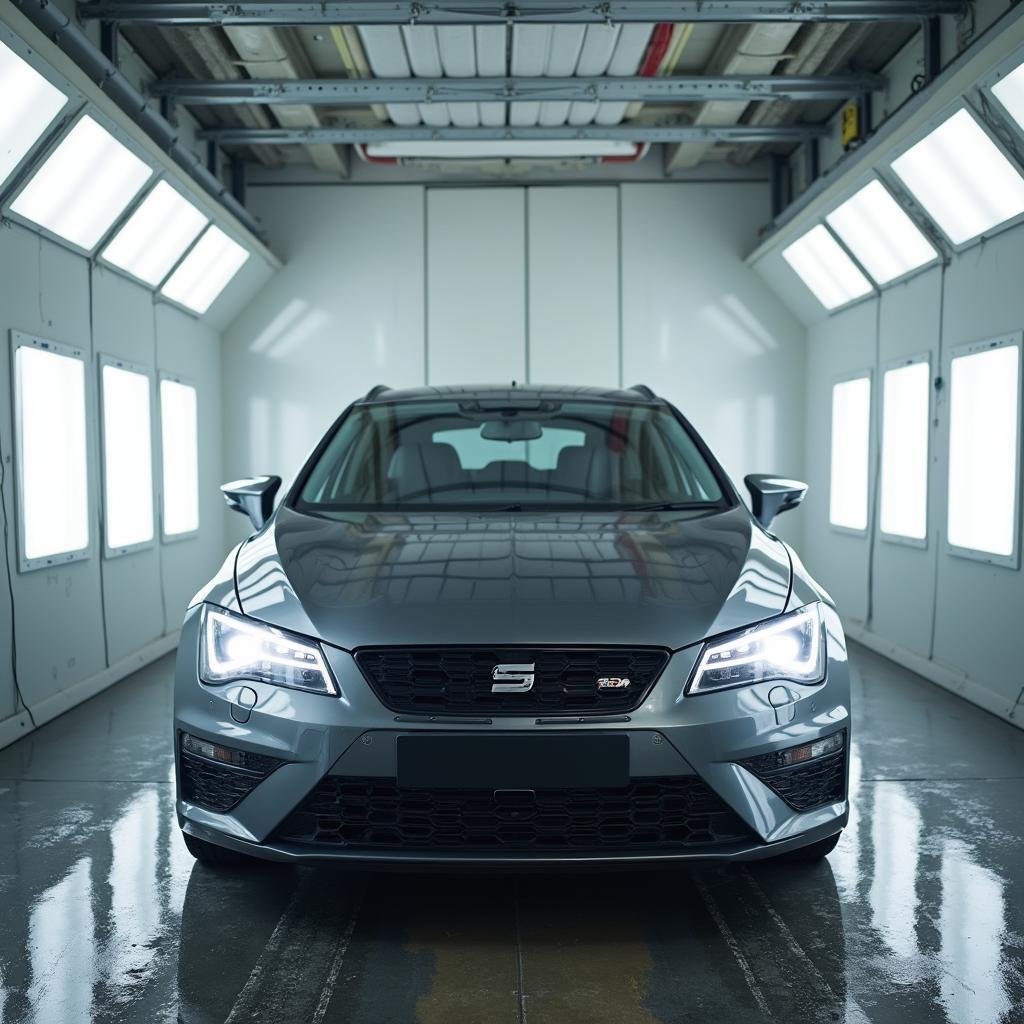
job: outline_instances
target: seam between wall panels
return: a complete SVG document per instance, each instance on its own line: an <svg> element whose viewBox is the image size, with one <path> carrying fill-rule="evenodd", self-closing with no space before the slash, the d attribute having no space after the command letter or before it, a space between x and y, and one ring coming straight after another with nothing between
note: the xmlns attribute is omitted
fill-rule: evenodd
<svg viewBox="0 0 1024 1024"><path fill-rule="evenodd" d="M429 265L429 189L425 186L421 186L423 227L422 257L423 261L423 377L424 387L430 384L429 362Z"/></svg>
<svg viewBox="0 0 1024 1024"><path fill-rule="evenodd" d="M617 238L617 318L618 348L617 357L618 385L620 389L624 387L624 342L623 333L624 323L623 300L623 243L622 185L616 185Z"/></svg>
<svg viewBox="0 0 1024 1024"><path fill-rule="evenodd" d="M940 436L941 422L940 403L944 403L944 389L935 390L934 381L942 378L944 371L945 280L948 264L942 261L940 269L939 319L934 376L930 383L929 410L930 414L929 451L929 461L934 451L936 455L936 465L929 464L927 496L929 514L929 532L933 532L934 548L932 553L933 579L928 657L930 661L934 661L937 623L937 608L939 581L941 535L948 516L948 497L945 510L940 520L935 510L942 507L943 491L948 495L948 451L950 439L947 434L945 480L938 479L935 469L941 455ZM936 496L938 500L932 501L932 491L944 485ZM934 532L930 529L933 521L935 525Z"/></svg>
<svg viewBox="0 0 1024 1024"><path fill-rule="evenodd" d="M530 281L531 269L530 246L530 201L531 187L524 187L524 215L523 219L524 267L524 383L530 383L531 308L530 303Z"/></svg>

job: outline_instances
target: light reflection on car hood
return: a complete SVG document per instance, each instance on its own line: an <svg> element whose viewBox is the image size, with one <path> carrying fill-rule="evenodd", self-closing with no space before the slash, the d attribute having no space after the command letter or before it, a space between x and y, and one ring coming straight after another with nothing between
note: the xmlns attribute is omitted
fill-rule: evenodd
<svg viewBox="0 0 1024 1024"><path fill-rule="evenodd" d="M307 516L282 507L267 528L240 547L236 568L238 596L244 614L351 649L366 645L529 644L625 644L681 648L708 636L759 621L784 610L790 585L790 561L784 545L758 530L743 507L713 514L688 511L625 513L618 512L502 513L435 512L410 514L334 513L329 517Z"/></svg>

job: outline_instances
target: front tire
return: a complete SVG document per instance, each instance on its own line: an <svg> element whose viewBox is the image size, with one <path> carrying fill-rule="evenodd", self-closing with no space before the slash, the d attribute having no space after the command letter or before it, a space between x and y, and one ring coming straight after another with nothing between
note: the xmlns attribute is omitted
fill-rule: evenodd
<svg viewBox="0 0 1024 1024"><path fill-rule="evenodd" d="M205 865L212 867L231 867L249 865L253 863L254 859L234 850L228 849L209 842L190 834L183 832L182 837L186 847L195 859Z"/></svg>
<svg viewBox="0 0 1024 1024"><path fill-rule="evenodd" d="M804 847L783 853L774 858L774 863L794 863L805 864L818 863L834 850L841 836L841 832Z"/></svg>

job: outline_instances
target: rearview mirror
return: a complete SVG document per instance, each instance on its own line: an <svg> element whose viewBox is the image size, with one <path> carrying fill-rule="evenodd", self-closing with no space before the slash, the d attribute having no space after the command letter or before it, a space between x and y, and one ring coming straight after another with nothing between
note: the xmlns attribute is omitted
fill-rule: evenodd
<svg viewBox="0 0 1024 1024"><path fill-rule="evenodd" d="M763 474L753 474L745 477L745 483L750 493L752 501L752 509L754 517L763 528L769 529L775 517L782 512L795 508L801 503L807 493L808 485L800 481Z"/></svg>
<svg viewBox="0 0 1024 1024"><path fill-rule="evenodd" d="M226 483L220 487L229 508L247 515L257 530L262 528L269 519L273 511L274 499L282 481L279 476L259 476Z"/></svg>
<svg viewBox="0 0 1024 1024"><path fill-rule="evenodd" d="M515 418L506 420L495 420L486 422L481 429L481 438L488 440L510 442L537 440L543 436L543 429L537 420L522 420Z"/></svg>

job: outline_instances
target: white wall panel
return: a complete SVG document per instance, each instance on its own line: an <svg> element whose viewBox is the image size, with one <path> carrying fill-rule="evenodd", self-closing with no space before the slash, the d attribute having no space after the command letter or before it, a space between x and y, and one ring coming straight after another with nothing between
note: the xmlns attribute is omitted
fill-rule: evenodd
<svg viewBox="0 0 1024 1024"><path fill-rule="evenodd" d="M930 432L928 547L922 548L905 545L879 537L875 548L873 602L874 632L918 654L927 656L931 639L932 617L931 595L935 584L936 546L943 543L938 501L936 460L941 456L933 425ZM879 352L880 366L875 381L873 416L877 431L881 430L882 375L888 363L898 358L930 353L932 378L937 375L936 365L941 305L941 270L936 267L901 285L883 291L881 300ZM869 344L872 334L861 345Z"/></svg>
<svg viewBox="0 0 1024 1024"><path fill-rule="evenodd" d="M167 616L166 629L171 630L179 628L189 600L217 569L225 556L224 503L218 486L225 481L221 446L223 417L220 336L202 322L163 302L155 306L156 358L157 370L181 376L197 388L199 455L199 532L163 544L162 549L163 598Z"/></svg>
<svg viewBox="0 0 1024 1024"><path fill-rule="evenodd" d="M111 271L95 267L90 278L88 261L18 225L0 233L0 334L4 352L0 362L0 443L5 469L4 494L10 519L9 554L15 567L12 581L16 604L18 672L22 693L43 722L120 678L129 664L142 665L146 646L179 628L185 603L224 559L223 503L215 487L221 480L221 398L219 336L196 320L161 303L154 309L151 293ZM161 554L159 547L104 561L100 529L101 487L98 368L96 357L100 351L159 369L157 341L168 368L196 380L201 390L201 425L206 443L201 468L205 520L199 534ZM12 328L78 346L88 355L90 555L84 560L25 573L17 572L16 494L12 462L9 332ZM20 733L10 663L10 609L5 582L0 588L0 740L0 746Z"/></svg>
<svg viewBox="0 0 1024 1024"><path fill-rule="evenodd" d="M422 190L419 186L368 187L330 189L267 188L253 191L272 243L287 263L226 331L224 345L226 474L230 479L252 473L275 473L290 479L319 438L344 407L378 382L398 387L424 383L424 247Z"/></svg>
<svg viewBox="0 0 1024 1024"><path fill-rule="evenodd" d="M934 659L961 669L1006 700L1008 704L1018 700L1022 685L1019 653L1015 644L1024 612L1024 570L993 566L943 553L939 557ZM943 312L943 376L948 378L950 352L961 344L1020 330L1024 327L1024 297L1020 285L1020 259L1024 236L1024 226L1018 226L986 241L983 246L963 253L947 268ZM932 491L941 514L943 545L945 541L947 466L943 459ZM948 443L948 396L944 396L939 440L945 453Z"/></svg>
<svg viewBox="0 0 1024 1024"><path fill-rule="evenodd" d="M441 384L524 381L525 377L525 200L522 188L443 189L427 190L427 382Z"/></svg>
<svg viewBox="0 0 1024 1024"><path fill-rule="evenodd" d="M803 470L802 435L803 415L804 329L763 282L742 263L753 245L755 228L768 217L766 188L753 182L724 184L636 185L622 185L622 337L625 386L645 382L677 404L707 441L741 490L745 473L771 472L800 477ZM799 511L780 520L780 529L791 536L799 531Z"/></svg>
<svg viewBox="0 0 1024 1024"><path fill-rule="evenodd" d="M529 363L528 372L530 382L614 386L619 384L619 276L618 189L614 187L533 187L527 191Z"/></svg>
<svg viewBox="0 0 1024 1024"><path fill-rule="evenodd" d="M114 663L165 633L161 593L159 544L155 543L149 548L102 561L102 577L109 658ZM93 273L93 335L97 354L111 355L149 369L155 376L156 346L152 292L112 271L97 266ZM154 388L151 392L152 436L157 438L158 420L156 393ZM98 376L94 365L90 368L93 378ZM100 416L98 401L95 415Z"/></svg>
<svg viewBox="0 0 1024 1024"><path fill-rule="evenodd" d="M810 486L804 509L804 532L801 555L809 570L829 592L847 620L865 621L868 605L868 537L840 531L829 524L831 415L832 387L838 378L871 369L874 361L875 309L872 301L853 306L837 314L824 325L815 326L808 332L807 348L806 433L805 478ZM872 371L871 391L873 423L878 390L877 377ZM869 452L869 466L874 466L878 432L873 430ZM869 483L869 516L874 485Z"/></svg>
<svg viewBox="0 0 1024 1024"><path fill-rule="evenodd" d="M1024 228L1018 225L953 258L945 273L937 267L883 292L880 300L870 300L816 323L808 334L806 466L812 488L806 503L804 556L809 568L832 593L846 621L867 631L866 640L996 713L1008 718L1022 691L1014 640L1024 608L1024 571L953 556L946 549L948 437L948 394L945 388L932 395L932 412L927 549L898 545L876 536L873 546L872 614L868 620L869 540L845 535L827 528L827 506L813 484L828 477L828 451L820 425L827 423L828 392L836 374L872 366L878 402L880 373L893 358L930 352L933 375L949 380L949 353L959 345L1020 330L1024 324L1024 296L1019 287L1019 256ZM877 403L873 412L876 432L881 423ZM877 475L877 460L872 459L872 476Z"/></svg>
<svg viewBox="0 0 1024 1024"><path fill-rule="evenodd" d="M99 473L96 444L90 443L89 477L91 557L86 560L25 573L14 572L19 678L23 694L30 704L40 703L106 667L101 606L98 533ZM0 420L4 460L12 454L9 330L13 328L79 347L87 354L92 354L89 324L89 272L86 260L24 228L15 225L0 233L0 321L4 354L0 362L0 405L5 413ZM6 507L11 518L10 551L12 566L17 567L16 495L13 472L6 472ZM13 684L8 657L0 658L0 713L13 711ZM91 361L87 367L88 414L93 420L96 413L97 382ZM1 609L4 616L0 636L9 635L9 611L4 583ZM13 462L5 462L5 470L13 470Z"/></svg>

